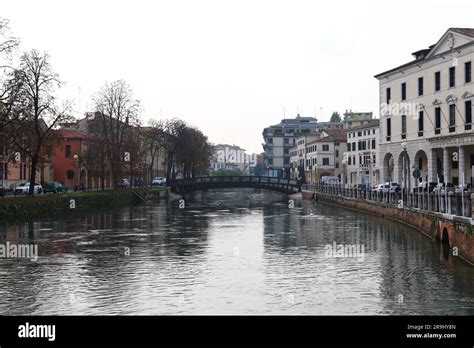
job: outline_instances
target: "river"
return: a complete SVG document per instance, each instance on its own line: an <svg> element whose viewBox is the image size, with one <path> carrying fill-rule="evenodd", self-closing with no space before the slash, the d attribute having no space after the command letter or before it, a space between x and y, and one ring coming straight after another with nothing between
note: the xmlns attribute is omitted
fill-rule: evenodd
<svg viewBox="0 0 474 348"><path fill-rule="evenodd" d="M0 243L37 245L39 258L0 258L0 315L87 315L240 314L379 315L421 314L426 315L474 315L474 268L447 253L438 243L399 223L340 208L307 201L294 200L294 205L282 194L250 189L204 191L184 201L184 207L177 201L92 212L86 215L56 216L34 221L11 224L0 223ZM340 245L354 247L357 253L340 255L334 252Z"/></svg>

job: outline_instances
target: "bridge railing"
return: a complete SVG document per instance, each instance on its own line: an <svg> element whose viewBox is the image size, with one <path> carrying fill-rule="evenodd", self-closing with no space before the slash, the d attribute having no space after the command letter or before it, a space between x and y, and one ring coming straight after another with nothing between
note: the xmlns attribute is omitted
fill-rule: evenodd
<svg viewBox="0 0 474 348"><path fill-rule="evenodd" d="M185 187L195 185L207 185L218 184L220 188L227 183L231 186L237 183L250 183L257 184L262 186L275 187L281 190L290 190L299 189L300 187L299 181L292 179L258 176L209 176L207 177L203 177L189 178L174 180L169 183L171 187Z"/></svg>

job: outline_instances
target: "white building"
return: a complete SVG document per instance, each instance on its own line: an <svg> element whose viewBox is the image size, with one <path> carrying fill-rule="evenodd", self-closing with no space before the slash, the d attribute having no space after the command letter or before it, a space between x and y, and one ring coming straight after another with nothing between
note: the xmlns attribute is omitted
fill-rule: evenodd
<svg viewBox="0 0 474 348"><path fill-rule="evenodd" d="M474 59L474 28L449 28L435 44L413 53L415 60L374 76L379 80L380 91L380 159L383 167L381 181L394 181L411 188L417 183L412 174L415 168L420 170L422 181L437 182L437 177L448 183L458 184L460 176L464 175L466 183L472 182L474 159L474 134L472 128L472 107L474 87L472 80L472 63Z"/></svg>
<svg viewBox="0 0 474 348"><path fill-rule="evenodd" d="M210 165L211 170L225 169L230 170L234 170L238 169L247 174L249 173L250 163L250 155L245 154L245 150L236 145L221 144L213 145L214 151L214 155Z"/></svg>
<svg viewBox="0 0 474 348"><path fill-rule="evenodd" d="M324 130L320 133L315 132L306 134L299 135L295 140L296 144L291 150L293 171L292 176L295 178L301 178L304 167L304 178L307 183L314 183L319 181L322 176L337 176L341 178L343 153L347 148L347 136L346 130L336 128Z"/></svg>
<svg viewBox="0 0 474 348"><path fill-rule="evenodd" d="M379 119L374 119L366 123L348 130L347 137L347 152L344 153L344 182L352 185L361 184L371 186L378 184L380 180L380 174L378 150L379 148Z"/></svg>

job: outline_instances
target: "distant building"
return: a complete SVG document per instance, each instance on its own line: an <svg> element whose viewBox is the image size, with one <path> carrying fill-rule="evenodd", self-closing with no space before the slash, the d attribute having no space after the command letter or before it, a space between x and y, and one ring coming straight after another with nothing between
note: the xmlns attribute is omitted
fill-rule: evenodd
<svg viewBox="0 0 474 348"><path fill-rule="evenodd" d="M273 177L284 177L289 178L291 165L290 162L290 150L295 144L294 139L296 134L306 133L317 128L317 119L313 117L303 117L298 114L297 117L289 119L284 119L278 124L265 128L262 133L264 140L263 146L264 152L263 158L264 166L264 174Z"/></svg>
<svg viewBox="0 0 474 348"><path fill-rule="evenodd" d="M350 129L361 125L366 124L371 120L373 119L373 113L371 112L353 112L351 109L350 111L346 110L342 123L343 123L343 128L346 129Z"/></svg>
<svg viewBox="0 0 474 348"><path fill-rule="evenodd" d="M220 169L233 170L240 169L243 173L248 174L250 166L250 156L245 153L245 150L236 145L222 144L218 144L213 146L214 150L214 155L212 161L211 159L210 168L212 170L218 170Z"/></svg>
<svg viewBox="0 0 474 348"><path fill-rule="evenodd" d="M345 169L344 176L344 182L352 185L361 184L372 186L379 183L380 179L380 159L378 155L379 143L379 119L374 119L363 125L352 128L347 131L347 150L344 154L345 161L343 163Z"/></svg>
<svg viewBox="0 0 474 348"><path fill-rule="evenodd" d="M328 129L321 132L312 132L308 134L302 134L295 138L296 145L291 149L293 170L291 177L301 179L308 183L318 182L322 176L337 176L341 178L343 154L347 147L347 132L343 129L338 128L334 129Z"/></svg>

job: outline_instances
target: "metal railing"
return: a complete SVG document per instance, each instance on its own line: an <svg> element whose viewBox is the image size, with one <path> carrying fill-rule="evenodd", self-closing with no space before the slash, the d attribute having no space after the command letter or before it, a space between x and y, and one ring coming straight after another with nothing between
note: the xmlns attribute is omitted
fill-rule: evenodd
<svg viewBox="0 0 474 348"><path fill-rule="evenodd" d="M460 193L441 191L443 192L408 192L404 190L397 192L387 192L387 190L381 192L376 190L365 190L353 188L348 188L341 184L318 184L302 184L302 190L311 191L317 193L321 193L335 196L363 200L392 205L401 208L407 208L467 217L472 217L471 196L467 193L462 194Z"/></svg>

